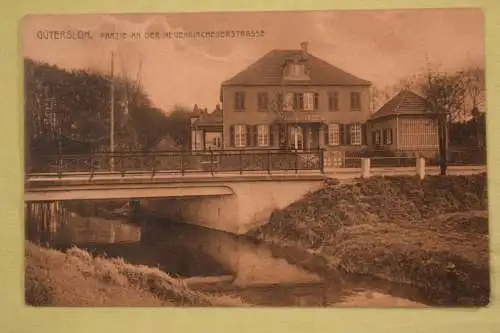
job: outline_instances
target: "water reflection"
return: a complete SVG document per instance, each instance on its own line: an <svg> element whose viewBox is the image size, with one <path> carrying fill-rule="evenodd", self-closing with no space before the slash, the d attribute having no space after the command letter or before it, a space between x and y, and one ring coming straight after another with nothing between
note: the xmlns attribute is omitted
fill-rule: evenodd
<svg viewBox="0 0 500 333"><path fill-rule="evenodd" d="M96 244L134 243L141 241L141 230L140 225L128 223L118 220L113 220L97 217L85 217L72 213L71 222L64 225L55 237L55 241L64 243L68 242L78 246L91 243Z"/></svg>
<svg viewBox="0 0 500 333"><path fill-rule="evenodd" d="M327 306L347 304L346 306L376 306L377 301L386 304L405 304L412 307L412 302L405 303L404 299L386 295L387 285L376 288L384 297L373 299L370 288L364 286L357 292L352 291L364 283L359 281L348 283L339 279L321 278L318 274L312 273L287 260L286 255L278 254L267 245L261 244L241 236L195 226L150 218L132 223L124 218L115 218L83 217L72 213L71 221L56 230L56 235L50 243L52 247L64 250L74 245L88 250L96 254L123 258L130 263L156 267L172 275L188 279L189 285L209 292L214 291L240 296L251 304L270 306ZM200 276L206 281L208 276L209 283L200 283ZM363 293L370 289L369 295Z"/></svg>
<svg viewBox="0 0 500 333"><path fill-rule="evenodd" d="M232 286L266 285L271 284L321 282L321 277L290 264L284 259L276 257L266 246L255 244L246 239L227 233L185 224L178 224L163 220L147 221L132 224L126 220L73 216L72 221L59 231L52 243L53 247L64 249L73 245L90 250L93 253L115 257L122 257L131 263L155 266L169 273L183 277L225 275L232 275Z"/></svg>
<svg viewBox="0 0 500 333"><path fill-rule="evenodd" d="M266 284L301 283L321 282L321 278L317 275L306 271L289 263L285 259L274 256L267 246L256 244L245 238L236 236L232 234L186 224L178 224L165 221L157 221L153 224L145 224L150 226L143 229L144 242L154 244L162 244L166 247L182 248L191 253L202 254L214 258L234 276L233 286L242 286ZM195 257L192 264L197 265L198 261Z"/></svg>

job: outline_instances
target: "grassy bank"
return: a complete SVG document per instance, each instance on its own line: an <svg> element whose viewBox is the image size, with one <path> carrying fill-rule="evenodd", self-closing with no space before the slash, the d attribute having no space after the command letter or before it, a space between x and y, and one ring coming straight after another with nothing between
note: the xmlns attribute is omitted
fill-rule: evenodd
<svg viewBox="0 0 500 333"><path fill-rule="evenodd" d="M186 306L240 306L245 305L239 298L195 292L186 287L182 281L174 278L155 268L128 264L121 259L94 257L86 251L76 248L72 248L65 253L40 247L26 241L25 256L25 299L27 304L38 306Z"/></svg>
<svg viewBox="0 0 500 333"><path fill-rule="evenodd" d="M422 181L414 177L375 177L355 184L343 185L328 185L296 202L283 210L274 212L269 223L251 232L250 236L266 241L314 253L323 259L327 266L345 273L368 275L399 283L410 285L418 289L436 304L449 305L485 305L489 301L488 224L487 209L486 174L471 176L428 177Z"/></svg>

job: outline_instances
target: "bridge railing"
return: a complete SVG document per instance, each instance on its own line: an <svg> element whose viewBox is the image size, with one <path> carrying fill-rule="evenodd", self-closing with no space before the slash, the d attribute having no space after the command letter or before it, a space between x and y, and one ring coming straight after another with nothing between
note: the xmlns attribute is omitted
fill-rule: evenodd
<svg viewBox="0 0 500 333"><path fill-rule="evenodd" d="M60 155L48 155L36 158L37 163L26 167L26 174L88 174L111 173L115 174L152 173L176 173L181 174L197 172L208 172L213 174L219 172L235 172L260 171L269 172L281 170L295 171L304 170L323 170L323 150L297 151L261 150L236 150L226 151L213 151L189 152L168 151L156 152L131 152L97 153L85 155L68 154Z"/></svg>

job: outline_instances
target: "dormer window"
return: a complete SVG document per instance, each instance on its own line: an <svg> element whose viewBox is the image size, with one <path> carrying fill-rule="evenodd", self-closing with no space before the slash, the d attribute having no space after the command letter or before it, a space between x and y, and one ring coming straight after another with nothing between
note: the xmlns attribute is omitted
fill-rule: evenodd
<svg viewBox="0 0 500 333"><path fill-rule="evenodd" d="M290 76L294 77L298 77L306 75L305 74L305 68L304 64L296 63L292 63L291 65L290 63L289 72Z"/></svg>
<svg viewBox="0 0 500 333"><path fill-rule="evenodd" d="M296 61L291 61L286 65L284 73L284 79L287 80L309 80L309 76L307 70L305 62L294 60Z"/></svg>

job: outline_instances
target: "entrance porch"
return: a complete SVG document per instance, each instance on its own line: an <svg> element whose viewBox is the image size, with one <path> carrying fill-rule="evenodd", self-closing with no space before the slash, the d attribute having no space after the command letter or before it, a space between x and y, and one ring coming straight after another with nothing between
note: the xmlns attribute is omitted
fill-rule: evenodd
<svg viewBox="0 0 500 333"><path fill-rule="evenodd" d="M306 150L313 150L321 148L324 144L324 140L322 140L323 127L323 123L278 123L279 139L279 149Z"/></svg>

